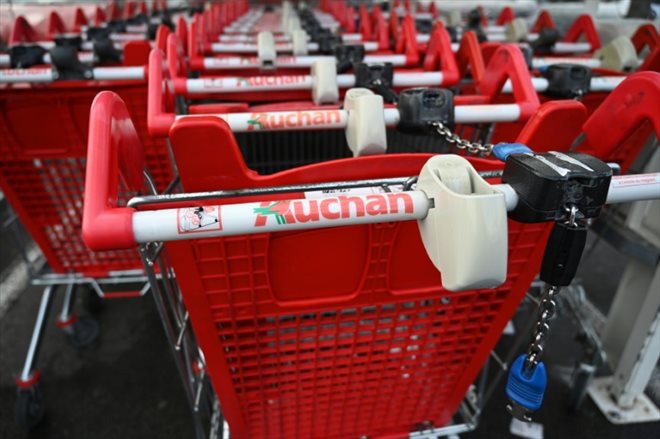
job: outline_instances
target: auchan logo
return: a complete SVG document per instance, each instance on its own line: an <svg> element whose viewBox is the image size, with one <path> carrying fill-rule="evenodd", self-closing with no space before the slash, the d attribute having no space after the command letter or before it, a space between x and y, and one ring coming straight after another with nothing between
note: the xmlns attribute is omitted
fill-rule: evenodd
<svg viewBox="0 0 660 439"><path fill-rule="evenodd" d="M411 214L414 210L412 197L405 193L390 193L386 194L372 194L365 197L345 196L332 197L320 199L296 200L264 202L258 207L254 208L255 218L255 227L262 227L267 225L269 219L279 225L313 222L324 220L332 220L403 213Z"/></svg>
<svg viewBox="0 0 660 439"><path fill-rule="evenodd" d="M307 79L306 75L291 75L287 76L267 76L245 77L240 77L236 78L237 82L236 83L237 87L246 87L269 86L275 86L295 84L299 84L304 83Z"/></svg>
<svg viewBox="0 0 660 439"><path fill-rule="evenodd" d="M284 129L321 126L328 126L341 123L341 110L324 110L322 111L303 111L295 112L269 113L253 113L247 121L248 127L248 131L261 130Z"/></svg>

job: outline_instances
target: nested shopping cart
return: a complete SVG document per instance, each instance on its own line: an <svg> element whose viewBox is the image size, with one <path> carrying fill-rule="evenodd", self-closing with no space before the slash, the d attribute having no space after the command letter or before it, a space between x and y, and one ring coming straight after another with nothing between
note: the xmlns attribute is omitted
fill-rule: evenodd
<svg viewBox="0 0 660 439"><path fill-rule="evenodd" d="M442 112L447 123L468 124L483 122L508 122L528 119L538 108L538 99L522 56L516 48L506 46L490 63L480 95L453 97L450 91L434 89L425 94L421 89L406 95L411 106L410 111L401 111L403 98L399 100L400 107L385 104L379 96L368 97L349 108L346 100L343 109L337 104L320 106L308 101L252 106L234 103L198 104L193 101L185 108L177 111L196 115L211 113L228 121L233 132L237 135L250 167L261 173L268 173L325 159L397 151L410 151L411 144L421 151L438 151L445 147L446 138L424 125L417 130L408 130L427 137L406 138L386 131L385 127L398 127L405 132L401 114L416 115L423 101L440 107L433 110L436 118ZM176 50L172 49L169 53L169 69L165 68L160 51L153 51L150 58L149 91L149 128L152 135L167 136L173 123L179 115L175 111L175 98L177 94L195 97L228 96L227 88L234 87L232 94L240 98L243 90L263 90L269 87L236 84L240 78L229 78L227 87L222 86L224 80L206 85L206 79L184 79L181 75L172 82L168 77L172 70L176 74L180 67ZM499 107L489 105L497 96L507 80L510 80L515 103ZM302 86L313 87L315 83L310 75ZM362 89L353 95L368 93ZM409 78L405 72L399 76ZM249 91L248 97L257 93ZM354 77L347 74L348 80Z"/></svg>
<svg viewBox="0 0 660 439"><path fill-rule="evenodd" d="M447 216L460 221L429 229L423 226L454 199L438 194L433 205L424 194L431 174L456 182L450 187L466 195L475 189L479 204L495 193L474 171L501 171L503 164L487 159L421 154L382 155L319 163L263 177L247 169L227 123L216 117L187 117L177 120L171 131L172 146L185 193L167 197L149 196L135 197L125 205L118 202L117 173L121 173L130 190L140 192L144 185L141 145L120 97L102 92L92 106L83 233L86 244L96 249L140 248L147 270L157 265L164 276L162 284L150 273L171 343L178 348L177 364L189 374L184 380L186 391L196 410L210 409L211 434L217 434L225 418L234 437L405 437L413 431L445 426L450 420L536 274L549 230L547 224L523 224L509 221L506 240L505 204L492 204L485 215ZM537 143L546 116L538 114L519 139ZM429 245L424 231L436 230L445 247ZM471 173L472 190L460 184L459 168ZM567 149L571 140L558 132L557 144ZM209 376L220 405L204 386ZM464 250L443 261L443 249ZM416 190L411 191L411 176L419 176ZM421 219L421 237L414 222L401 220ZM456 234L464 226L471 234ZM582 104L565 102L568 109ZM461 407L469 415L469 403Z"/></svg>
<svg viewBox="0 0 660 439"><path fill-rule="evenodd" d="M145 57L141 66L113 67L86 67L84 72L91 72L93 80L72 76L85 74L79 71L65 72L47 65L26 69L0 69L0 187L16 214L44 255L48 266L46 271L34 274L33 283L45 286L23 369L16 381L18 386L17 413L19 422L27 427L33 426L43 414L44 405L39 385L40 376L36 363L45 323L55 290L64 286L63 305L56 324L64 330L73 346L83 346L92 342L98 334L97 321L86 317L77 318L73 310L74 293L77 286L89 286L91 297L123 297L145 294L147 287L139 256L134 250L99 252L92 252L83 243L80 234L89 110L93 97L102 90L113 90L125 99L144 146L145 159L153 175L155 186L161 191L167 190L174 178L166 142L148 136L146 122L146 107L147 91ZM135 283L141 284L137 290L106 293L108 284L123 284L131 289ZM125 48L128 52L131 45L144 42L127 42Z"/></svg>

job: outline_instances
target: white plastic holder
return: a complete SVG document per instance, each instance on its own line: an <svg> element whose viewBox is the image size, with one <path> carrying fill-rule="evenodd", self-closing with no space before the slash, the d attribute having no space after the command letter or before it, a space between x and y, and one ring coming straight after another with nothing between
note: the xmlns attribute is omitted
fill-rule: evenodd
<svg viewBox="0 0 660 439"><path fill-rule="evenodd" d="M449 12L446 19L447 26L458 27L462 26L462 19L460 11L454 9Z"/></svg>
<svg viewBox="0 0 660 439"><path fill-rule="evenodd" d="M257 57L260 64L262 68L275 68L275 63L277 55L275 48L275 43L273 35L271 32L259 32L257 40Z"/></svg>
<svg viewBox="0 0 660 439"><path fill-rule="evenodd" d="M528 37L528 26L526 21L522 18L516 18L507 24L505 32L506 36L506 40L513 43L522 41L526 41Z"/></svg>
<svg viewBox="0 0 660 439"><path fill-rule="evenodd" d="M451 291L484 288L495 288L506 280L508 239L507 234L507 208L505 194L499 191L489 184L480 176L466 159L456 155L439 155L431 158L422 168L417 184L417 190L421 190L433 202L426 217L418 221L419 228L424 246L433 264L441 273L443 287Z"/></svg>
<svg viewBox="0 0 660 439"><path fill-rule="evenodd" d="M323 104L336 103L339 99L339 87L337 82L336 61L335 57L322 57L312 63L311 70L311 75L313 79L312 96L314 103L318 105Z"/></svg>
<svg viewBox="0 0 660 439"><path fill-rule="evenodd" d="M354 157L367 155L384 154L387 150L386 126L384 118L384 102L382 96L376 95L370 90L363 88L354 88L347 91L344 100L344 108L348 114L347 125L345 131L347 143Z"/></svg>
<svg viewBox="0 0 660 439"><path fill-rule="evenodd" d="M632 42L628 37L621 35L613 40L608 44L597 50L594 54L594 58L600 60L601 66L602 68L622 71L624 70L636 68L638 64L637 55L635 48Z"/></svg>
<svg viewBox="0 0 660 439"><path fill-rule="evenodd" d="M308 39L308 36L305 31L301 29L297 29L292 32L292 50L293 56L304 56L308 54L308 47L307 43Z"/></svg>

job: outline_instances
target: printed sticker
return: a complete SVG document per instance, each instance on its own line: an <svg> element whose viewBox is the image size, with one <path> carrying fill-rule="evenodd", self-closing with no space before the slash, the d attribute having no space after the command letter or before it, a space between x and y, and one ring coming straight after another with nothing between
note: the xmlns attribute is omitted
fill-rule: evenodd
<svg viewBox="0 0 660 439"><path fill-rule="evenodd" d="M178 232L180 234L200 232L205 232L215 230L222 230L222 227L219 206L208 206L204 207L184 208L178 210L177 214Z"/></svg>

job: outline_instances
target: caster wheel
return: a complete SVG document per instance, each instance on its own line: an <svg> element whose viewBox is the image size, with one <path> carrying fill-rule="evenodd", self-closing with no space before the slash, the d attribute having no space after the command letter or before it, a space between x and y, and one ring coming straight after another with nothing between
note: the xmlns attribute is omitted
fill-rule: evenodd
<svg viewBox="0 0 660 439"><path fill-rule="evenodd" d="M83 297L83 306L86 311L93 315L99 315L102 311L104 307L104 301L92 288L87 288Z"/></svg>
<svg viewBox="0 0 660 439"><path fill-rule="evenodd" d="M84 317L79 317L73 325L72 332L67 335L68 341L73 347L80 348L84 348L90 345L98 338L100 331L98 321L90 317L82 316Z"/></svg>
<svg viewBox="0 0 660 439"><path fill-rule="evenodd" d="M40 386L38 383L28 388L20 388L17 390L16 411L16 420L19 426L27 430L33 429L43 419L45 411L45 405L43 399L43 394Z"/></svg>

